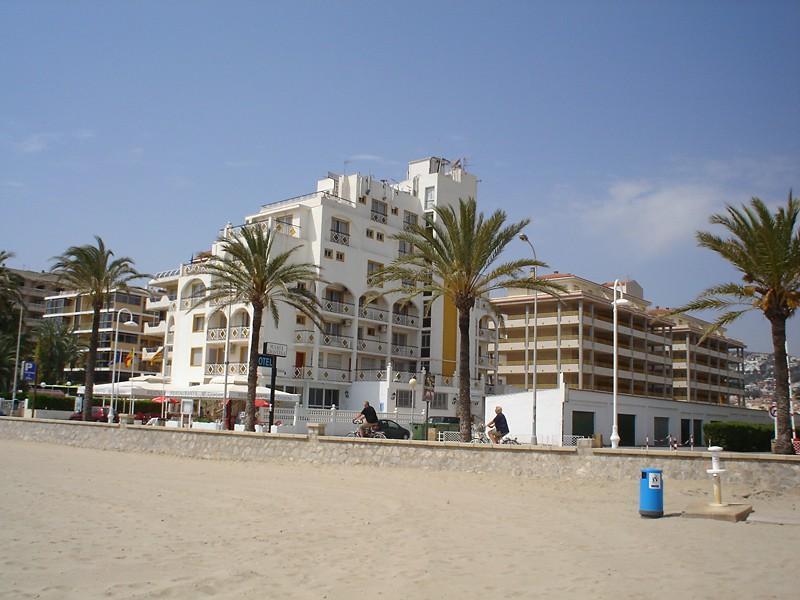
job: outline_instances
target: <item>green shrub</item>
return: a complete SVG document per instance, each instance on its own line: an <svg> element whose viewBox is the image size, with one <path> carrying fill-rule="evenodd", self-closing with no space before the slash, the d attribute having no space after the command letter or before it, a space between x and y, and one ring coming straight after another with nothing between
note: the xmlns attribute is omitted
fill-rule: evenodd
<svg viewBox="0 0 800 600"><path fill-rule="evenodd" d="M721 446L727 451L750 452L769 452L773 433L773 426L768 424L758 424L730 421L732 422L712 422L704 424L703 428L706 439L710 445Z"/></svg>
<svg viewBox="0 0 800 600"><path fill-rule="evenodd" d="M30 394L29 401L29 408L33 408L43 410L50 410L73 411L75 403L75 398L68 396L44 396L37 393L35 403L33 400L33 394Z"/></svg>

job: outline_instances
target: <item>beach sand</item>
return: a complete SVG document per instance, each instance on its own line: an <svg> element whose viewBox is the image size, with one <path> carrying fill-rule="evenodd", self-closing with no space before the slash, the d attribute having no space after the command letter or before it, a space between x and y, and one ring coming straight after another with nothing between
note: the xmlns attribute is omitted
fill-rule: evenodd
<svg viewBox="0 0 800 600"><path fill-rule="evenodd" d="M788 598L798 590L798 551L800 543L800 490L784 494L727 487L725 491L732 502L748 492L759 517L796 524L732 523L680 518L644 519L638 516L638 482L567 482L489 474L442 473L400 469L222 462L90 450L0 439L3 462L0 484L0 598L361 598L688 598ZM710 482L673 482L665 474L665 512L675 513L710 494Z"/></svg>

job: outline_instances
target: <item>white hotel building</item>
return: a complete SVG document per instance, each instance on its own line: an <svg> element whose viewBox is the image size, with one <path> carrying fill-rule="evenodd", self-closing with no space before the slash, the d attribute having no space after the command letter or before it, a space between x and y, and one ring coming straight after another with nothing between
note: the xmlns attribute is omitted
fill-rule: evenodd
<svg viewBox="0 0 800 600"><path fill-rule="evenodd" d="M369 292L381 291L382 284L370 275L409 249L391 237L412 222L421 222L434 207L457 204L460 198L477 197L477 179L461 166L440 158L428 158L409 163L406 180L395 184L358 174L329 176L318 181L316 192L264 205L258 212L245 218L245 225L259 225L276 233L276 252L297 246L296 260L320 265L323 282L316 284L326 330L321 332L299 312L282 305L277 329L270 315L264 317L260 340L287 344L287 357L278 359L278 388L300 394L304 407L358 409L367 399L381 412L420 412L425 409L421 386L414 392L408 382L414 376L421 382L422 368L436 376L435 396L430 406L430 415L454 415L457 393L457 361L458 333L456 308L441 298L426 313L423 295L405 304L399 294L387 295L366 305L365 298ZM224 375L228 347L227 371L231 382L245 380L252 314L248 304L192 306L212 282L203 269L208 256L222 251L218 242L212 243L210 252L172 270L156 274L150 282L153 294L146 304L147 311L158 311L161 319L145 333L162 335L163 370L174 385L198 385ZM471 359L472 413L482 415L487 372L494 369L487 350L497 328L488 316L489 306L484 301L473 312L474 340ZM262 369L258 384L268 385L269 369ZM228 224L220 235L228 234L236 229Z"/></svg>

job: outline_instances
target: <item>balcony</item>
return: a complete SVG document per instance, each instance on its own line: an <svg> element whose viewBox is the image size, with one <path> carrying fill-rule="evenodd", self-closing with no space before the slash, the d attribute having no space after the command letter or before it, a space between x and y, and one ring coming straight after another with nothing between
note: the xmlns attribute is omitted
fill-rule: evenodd
<svg viewBox="0 0 800 600"><path fill-rule="evenodd" d="M193 310L202 307L205 302L203 301L206 297L205 293L201 295L198 295L186 297L181 299L180 306L181 310Z"/></svg>
<svg viewBox="0 0 800 600"><path fill-rule="evenodd" d="M355 309L354 304L346 302L334 300L326 298L320 298L321 309L326 312L350 316L354 315Z"/></svg>
<svg viewBox="0 0 800 600"><path fill-rule="evenodd" d="M315 331L307 330L296 330L295 333L294 343L298 345L313 345L315 340Z"/></svg>
<svg viewBox="0 0 800 600"><path fill-rule="evenodd" d="M386 381L386 373L387 373L385 369L360 369L355 371L355 381Z"/></svg>
<svg viewBox="0 0 800 600"><path fill-rule="evenodd" d="M340 369L340 368L319 367L317 374L317 381L324 381L336 383L349 383L351 380L351 374L349 370Z"/></svg>
<svg viewBox="0 0 800 600"><path fill-rule="evenodd" d="M478 339L487 341L494 340L495 336L494 334L495 330L486 329L482 328L478 328Z"/></svg>
<svg viewBox="0 0 800 600"><path fill-rule="evenodd" d="M362 352L385 355L389 347L386 341L384 340L365 338L359 338L357 341L357 351Z"/></svg>
<svg viewBox="0 0 800 600"><path fill-rule="evenodd" d="M350 236L348 232L337 231L332 229L330 232L330 240L331 242L346 246L349 246Z"/></svg>
<svg viewBox="0 0 800 600"><path fill-rule="evenodd" d="M165 294L160 296L155 295L146 299L145 304L145 310L168 310L174 306L174 302L177 298L177 294Z"/></svg>
<svg viewBox="0 0 800 600"><path fill-rule="evenodd" d="M359 316L361 319L365 319L382 323L388 323L389 315L388 311L368 306L359 308Z"/></svg>
<svg viewBox="0 0 800 600"><path fill-rule="evenodd" d="M249 340L250 328L249 326L238 326L230 328L230 341L245 341ZM226 340L228 332L227 328L209 328L207 332L206 338L208 342L223 342Z"/></svg>
<svg viewBox="0 0 800 600"><path fill-rule="evenodd" d="M166 321L161 320L157 325L151 325L145 322L143 331L144 335L163 336L166 332Z"/></svg>
<svg viewBox="0 0 800 600"><path fill-rule="evenodd" d="M479 367L484 368L492 368L493 364L492 358L488 355L479 355L477 358L477 363Z"/></svg>
<svg viewBox="0 0 800 600"><path fill-rule="evenodd" d="M371 220L380 224L387 224L387 214L373 210L371 210L371 217L370 215Z"/></svg>
<svg viewBox="0 0 800 600"><path fill-rule="evenodd" d="M406 327L415 328L419 327L420 320L418 316L399 313L392 313L392 320L393 324L394 324Z"/></svg>
<svg viewBox="0 0 800 600"><path fill-rule="evenodd" d="M345 349L351 349L352 345L352 338L350 337L326 333L320 333L320 337L319 342L321 346Z"/></svg>
<svg viewBox="0 0 800 600"><path fill-rule="evenodd" d="M418 348L415 346L406 345L402 344L392 344L391 349L392 355L402 357L414 358L418 356Z"/></svg>
<svg viewBox="0 0 800 600"><path fill-rule="evenodd" d="M228 365L228 375L247 375L249 370L248 367L248 363L244 362L230 362ZM207 363L205 367L205 374L212 376L225 374L225 363Z"/></svg>

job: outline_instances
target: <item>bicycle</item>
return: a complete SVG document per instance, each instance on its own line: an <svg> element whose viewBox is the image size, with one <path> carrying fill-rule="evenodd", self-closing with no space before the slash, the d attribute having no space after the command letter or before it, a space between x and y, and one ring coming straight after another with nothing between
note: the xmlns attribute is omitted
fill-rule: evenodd
<svg viewBox="0 0 800 600"><path fill-rule="evenodd" d="M350 432L346 437L351 438L362 438L383 439L387 439L385 434L379 429L379 425L377 423L372 426L371 431L367 435L363 435L360 427L354 431ZM361 422L357 419L353 419L352 423L357 425Z"/></svg>
<svg viewBox="0 0 800 600"><path fill-rule="evenodd" d="M475 444L491 444L491 441L486 433L483 424L480 428L472 427L472 437L470 443Z"/></svg>

